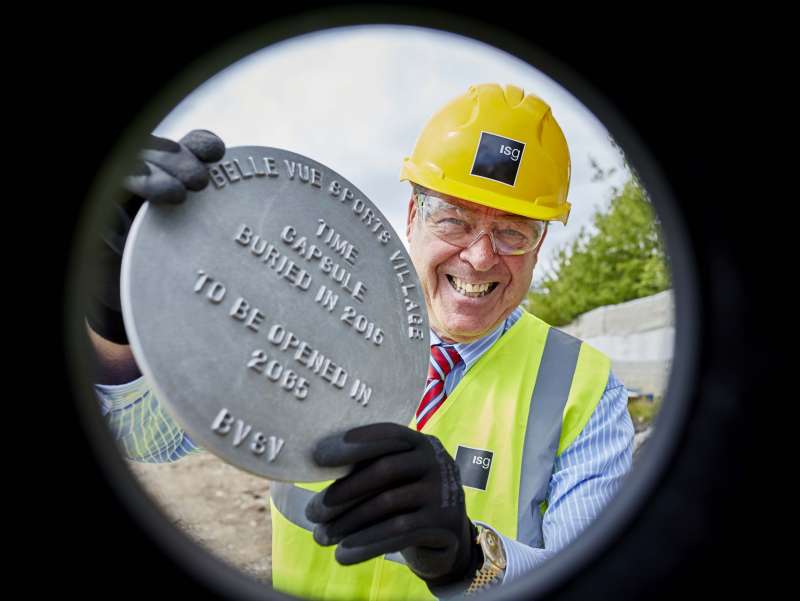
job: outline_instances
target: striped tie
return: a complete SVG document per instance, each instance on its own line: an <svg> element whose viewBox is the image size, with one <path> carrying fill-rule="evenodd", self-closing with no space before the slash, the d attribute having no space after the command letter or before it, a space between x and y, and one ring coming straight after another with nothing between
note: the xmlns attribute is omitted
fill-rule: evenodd
<svg viewBox="0 0 800 601"><path fill-rule="evenodd" d="M459 353L452 347L445 347L441 345L432 345L431 354L425 391L416 413L417 427L418 432L443 403L447 396L445 390L444 381L447 375L461 360Z"/></svg>

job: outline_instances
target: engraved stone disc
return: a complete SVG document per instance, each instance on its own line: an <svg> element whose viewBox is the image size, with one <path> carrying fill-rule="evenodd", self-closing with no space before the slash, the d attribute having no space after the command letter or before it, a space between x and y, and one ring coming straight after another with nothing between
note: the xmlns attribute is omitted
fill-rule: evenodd
<svg viewBox="0 0 800 601"><path fill-rule="evenodd" d="M132 225L123 257L121 287L124 320L135 358L156 396L196 443L248 472L282 481L317 481L342 476L348 469L323 469L310 458L314 443L325 435L381 420L409 425L424 390L429 354L428 320L418 278L399 236L378 209L349 181L314 160L282 149L250 146L229 148L223 160L211 166L211 183L202 192L190 192L184 204L167 206L145 203Z"/></svg>

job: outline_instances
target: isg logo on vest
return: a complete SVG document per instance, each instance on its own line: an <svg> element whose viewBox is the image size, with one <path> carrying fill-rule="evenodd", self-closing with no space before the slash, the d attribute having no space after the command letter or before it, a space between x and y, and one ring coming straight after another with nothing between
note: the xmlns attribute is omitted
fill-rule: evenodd
<svg viewBox="0 0 800 601"><path fill-rule="evenodd" d="M458 466L463 485L481 490L486 490L488 480L493 458L493 452L488 450L474 448L458 445L455 461Z"/></svg>

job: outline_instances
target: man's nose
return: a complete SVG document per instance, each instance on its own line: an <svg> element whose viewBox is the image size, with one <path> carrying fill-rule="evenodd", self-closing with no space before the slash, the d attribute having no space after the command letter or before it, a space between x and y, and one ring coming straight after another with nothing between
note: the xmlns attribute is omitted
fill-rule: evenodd
<svg viewBox="0 0 800 601"><path fill-rule="evenodd" d="M500 261L499 257L494 251L493 242L488 232L483 232L471 245L463 249L460 254L461 259L470 263L473 268L477 271L487 271L496 265Z"/></svg>

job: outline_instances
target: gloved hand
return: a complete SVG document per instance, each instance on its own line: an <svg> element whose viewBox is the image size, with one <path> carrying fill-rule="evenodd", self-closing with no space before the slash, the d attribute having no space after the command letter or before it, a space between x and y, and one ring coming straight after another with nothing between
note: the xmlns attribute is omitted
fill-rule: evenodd
<svg viewBox="0 0 800 601"><path fill-rule="evenodd" d="M323 546L336 544L335 557L340 564L349 565L392 552L401 552L411 570L433 588L449 585L463 580L465 588L483 562L482 550L475 542L477 530L466 514L463 491L458 467L437 438L396 424L380 423L357 428L321 439L312 456L320 466L355 465L352 471L312 497L306 507L306 518L317 524L313 531L314 539Z"/></svg>
<svg viewBox="0 0 800 601"><path fill-rule="evenodd" d="M192 130L178 142L151 135L144 150L140 154L141 161L130 175L124 179L122 187L129 196L120 204L115 205L112 220L104 227L95 243L93 255L97 272L94 276L92 289L87 300L86 317L91 328L103 338L119 344L128 344L122 317L119 292L120 272L123 250L132 221L145 200L155 203L180 203L185 199L187 190L196 191L203 190L209 181L208 163L218 161L224 156L225 146L221 139L211 132L204 130Z"/></svg>

